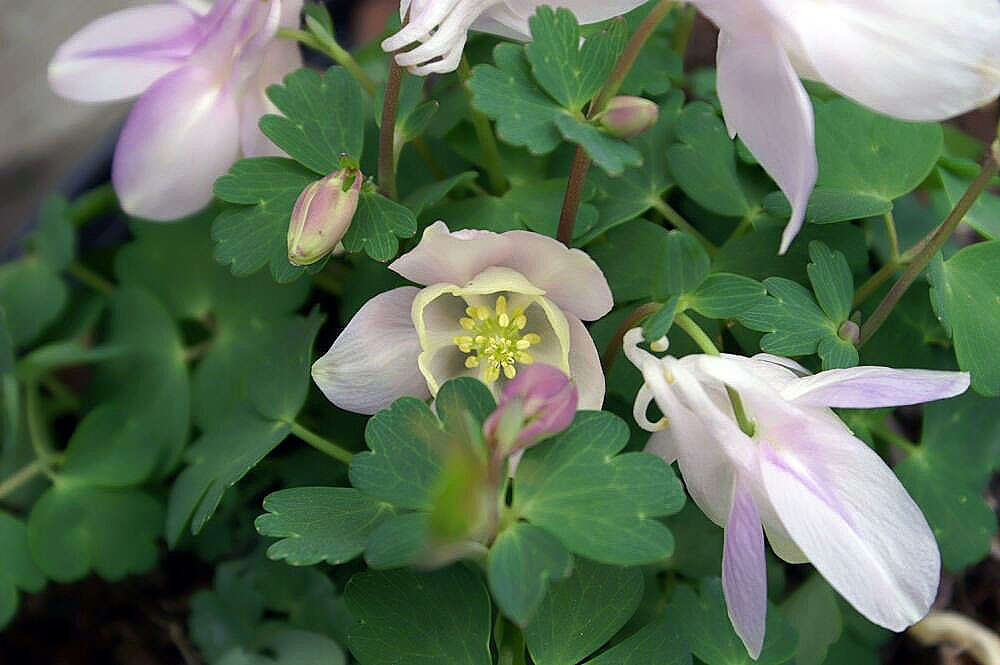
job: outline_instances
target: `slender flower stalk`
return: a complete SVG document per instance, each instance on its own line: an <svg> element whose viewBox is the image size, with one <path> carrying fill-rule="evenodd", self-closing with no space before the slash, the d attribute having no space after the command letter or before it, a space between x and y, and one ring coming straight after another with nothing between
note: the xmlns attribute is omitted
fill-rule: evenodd
<svg viewBox="0 0 1000 665"><path fill-rule="evenodd" d="M390 62L382 110L380 135L378 169L378 184L383 193L389 198L395 200L397 196L396 181L396 126L398 105L403 73L402 69L394 60Z"/></svg>

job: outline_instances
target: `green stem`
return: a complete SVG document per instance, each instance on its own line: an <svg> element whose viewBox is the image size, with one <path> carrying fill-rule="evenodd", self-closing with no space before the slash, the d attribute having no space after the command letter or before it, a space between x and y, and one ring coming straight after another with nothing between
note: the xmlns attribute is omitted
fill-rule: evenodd
<svg viewBox="0 0 1000 665"><path fill-rule="evenodd" d="M42 467L41 471L51 478L55 479L55 474L52 469L53 465L61 463L63 456L52 449L46 422L41 411L41 400L37 383L32 382L25 387L25 407L27 426L30 442L36 457Z"/></svg>
<svg viewBox="0 0 1000 665"><path fill-rule="evenodd" d="M378 179L379 185L386 196L394 201L397 197L396 178L396 160L395 139L397 114L403 70L391 56L382 112L378 169Z"/></svg>
<svg viewBox="0 0 1000 665"><path fill-rule="evenodd" d="M608 375L615 361L622 346L625 334L646 318L657 312L664 306L660 303L654 302L642 305L635 309L622 323L616 331L612 339L606 347L602 356L602 365L605 375Z"/></svg>
<svg viewBox="0 0 1000 665"><path fill-rule="evenodd" d="M472 103L472 95L468 86L471 70L467 57L463 55L459 67L458 72L461 84L467 98L473 124L478 140L483 152L484 166L486 170L492 192L497 195L503 194L508 188L508 183L503 174L502 160L493 130L487 117L476 109Z"/></svg>
<svg viewBox="0 0 1000 665"><path fill-rule="evenodd" d="M884 216L884 223L889 243L890 257L890 262L897 262L899 258L899 241L893 214L890 210Z"/></svg>
<svg viewBox="0 0 1000 665"><path fill-rule="evenodd" d="M902 435L898 433L883 421L872 421L868 423L868 427L874 435L883 440L902 449L909 455L919 454L919 446L918 446Z"/></svg>
<svg viewBox="0 0 1000 665"><path fill-rule="evenodd" d="M874 335L887 319L895 306L931 260L941 249L954 232L966 214L1000 169L1000 140L993 140L989 154L979 173L944 221L927 239L925 243L899 279L889 291L862 327L858 346L864 345Z"/></svg>
<svg viewBox="0 0 1000 665"><path fill-rule="evenodd" d="M752 227L753 221L756 215L755 211L745 215L723 244L724 247L745 235Z"/></svg>
<svg viewBox="0 0 1000 665"><path fill-rule="evenodd" d="M115 288L114 284L99 274L89 268L77 260L67 268L67 272L83 284L88 287L101 294L110 296L115 292Z"/></svg>
<svg viewBox="0 0 1000 665"><path fill-rule="evenodd" d="M54 376L50 374L40 379L41 385L47 389L57 401L70 411L77 411L81 408L80 399L74 392Z"/></svg>
<svg viewBox="0 0 1000 665"><path fill-rule="evenodd" d="M118 200L113 188L112 183L108 182L89 191L76 198L70 206L68 216L74 226L79 227L96 218L117 209L118 205Z"/></svg>
<svg viewBox="0 0 1000 665"><path fill-rule="evenodd" d="M694 320L683 313L675 315L675 323L708 355L720 355L720 351L711 339ZM755 436L756 426L747 413L741 397L737 391L726 384L726 391L732 405L735 417L742 431L750 437Z"/></svg>
<svg viewBox="0 0 1000 665"><path fill-rule="evenodd" d="M685 56L687 48L693 28L696 16L696 11L694 6L688 6L682 10L678 19L676 28L673 34L671 46L674 52L683 60Z"/></svg>
<svg viewBox="0 0 1000 665"><path fill-rule="evenodd" d="M290 425L292 434L293 434L312 447L346 464L350 464L353 457L353 453L330 441L324 437L308 429L297 422L291 422Z"/></svg>
<svg viewBox="0 0 1000 665"><path fill-rule="evenodd" d="M617 63L600 91L590 104L587 115L588 121L597 116L617 93L645 44L652 35L656 27L663 19L674 5L674 0L659 0L632 36ZM582 198L584 184L591 161L583 147L577 146L572 163L557 232L557 238L567 246L571 245L575 223Z"/></svg>
<svg viewBox="0 0 1000 665"><path fill-rule="evenodd" d="M11 494L44 471L44 465L37 459L0 483L0 500Z"/></svg>
<svg viewBox="0 0 1000 665"><path fill-rule="evenodd" d="M654 197L650 199L650 205L661 214L676 228L688 233L694 237L705 249L710 255L714 255L719 249L695 228L673 208L663 200Z"/></svg>
<svg viewBox="0 0 1000 665"><path fill-rule="evenodd" d="M279 28L278 37L296 41L325 54L352 74L370 95L374 96L378 90L376 84L360 66L350 53L338 44L335 39L324 30L317 30L315 22L307 17L307 22L313 30L313 32L289 28Z"/></svg>
<svg viewBox="0 0 1000 665"><path fill-rule="evenodd" d="M902 266L901 262L897 260L889 262L884 265L858 288L854 296L853 305L858 306L863 302L883 284L895 274Z"/></svg>

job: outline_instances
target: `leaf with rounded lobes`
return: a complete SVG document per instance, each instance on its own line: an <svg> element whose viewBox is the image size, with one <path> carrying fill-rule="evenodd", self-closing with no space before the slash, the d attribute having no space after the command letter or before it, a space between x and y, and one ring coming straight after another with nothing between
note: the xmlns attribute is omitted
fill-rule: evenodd
<svg viewBox="0 0 1000 665"><path fill-rule="evenodd" d="M809 243L809 253L811 261L807 266L807 272L818 302L829 319L838 325L846 321L850 314L854 295L853 278L845 256L840 252L835 252L822 242L813 241Z"/></svg>
<svg viewBox="0 0 1000 665"><path fill-rule="evenodd" d="M690 650L678 627L671 622L664 620L657 620L593 659L586 661L586 665L648 665L652 663L659 665L690 665L692 661Z"/></svg>
<svg viewBox="0 0 1000 665"><path fill-rule="evenodd" d="M556 539L545 531L525 522L518 522L498 535L489 552L487 563L487 577L492 594L501 611L518 625L524 627L532 618L543 599L550 581L558 581L568 576L572 571L573 557Z"/></svg>
<svg viewBox="0 0 1000 665"><path fill-rule="evenodd" d="M502 198L503 204L510 207L514 218L520 220L529 230L552 237L556 236L567 183L566 178L553 178L524 183L512 187ZM580 244L576 241L591 230L598 220L597 210L589 203L583 202L580 206L574 227L574 244ZM588 192L584 190L584 199L588 199Z"/></svg>
<svg viewBox="0 0 1000 665"><path fill-rule="evenodd" d="M370 535L367 541L365 553L365 561L371 569L384 569L404 567L416 564L427 551L430 528L430 514L426 512L412 512L390 516L380 523Z"/></svg>
<svg viewBox="0 0 1000 665"><path fill-rule="evenodd" d="M481 426L496 408L496 401L490 390L482 381L469 377L461 377L449 381L442 386L435 399L435 410L446 431L457 433L465 432L466 424L466 414L471 415L475 423Z"/></svg>
<svg viewBox="0 0 1000 665"><path fill-rule="evenodd" d="M340 155L347 154L357 163L362 157L365 111L364 94L355 78L345 68L333 66L324 75L309 68L300 69L285 76L282 84L269 86L267 95L284 116L267 115L260 119L260 128L277 146L298 162L322 176L339 169Z"/></svg>
<svg viewBox="0 0 1000 665"><path fill-rule="evenodd" d="M15 615L18 604L18 589L31 593L38 593L45 585L45 576L32 559L28 546L27 529L23 522L4 512L0 512L0 587L0 628L6 625Z"/></svg>
<svg viewBox="0 0 1000 665"><path fill-rule="evenodd" d="M666 612L666 620L679 627L695 656L707 665L778 665L795 657L798 641L795 630L781 615L776 606L768 605L765 639L759 658L755 661L751 659L744 645L733 629L727 613L721 582L718 578L705 578L700 582L698 594L690 586L678 586Z"/></svg>
<svg viewBox="0 0 1000 665"><path fill-rule="evenodd" d="M373 571L356 574L349 582L345 594L348 607L357 622L349 633L348 641L351 652L361 665L384 665L388 663L405 663L409 665L491 665L490 644L492 618L489 595L479 575L460 565L454 565L446 569L423 574L410 570Z"/></svg>
<svg viewBox="0 0 1000 665"><path fill-rule="evenodd" d="M417 221L410 209L366 188L361 192L354 218L343 239L344 248L351 252L359 252L363 250L370 258L386 263L397 255L399 244L398 239L414 237L417 230Z"/></svg>
<svg viewBox="0 0 1000 665"><path fill-rule="evenodd" d="M1000 241L988 241L966 247L944 262L939 255L930 263L929 278L932 286L931 299L935 311L953 339L959 366L972 374L972 387L982 395L993 396L1000 394L1000 356L996 352L996 343L1000 336L1000 248Z"/></svg>
<svg viewBox="0 0 1000 665"><path fill-rule="evenodd" d="M28 520L28 544L34 560L42 571L53 580L64 583L79 580L92 571L109 581L117 581L129 574L144 573L155 565L158 553L156 542L162 536L163 508L154 498L137 489L107 489L68 484L52 486L33 507Z"/></svg>
<svg viewBox="0 0 1000 665"><path fill-rule="evenodd" d="M821 665L825 662L829 647L839 640L843 628L840 610L835 592L820 575L815 573L784 600L780 607L782 614L795 629L799 637L795 659L796 665Z"/></svg>
<svg viewBox="0 0 1000 665"><path fill-rule="evenodd" d="M580 558L569 578L552 584L542 601L533 620L523 630L528 649L536 665L574 665L603 645L622 628L636 610L643 595L644 579L640 569L601 565Z"/></svg>
<svg viewBox="0 0 1000 665"><path fill-rule="evenodd" d="M377 502L352 488L328 487L301 487L274 492L265 497L263 504L266 513L258 517L254 524L260 535L282 539L269 546L267 554L270 559L283 560L294 566L312 565L324 561L332 565L344 563L356 557L364 550L368 537L382 521L391 516L391 506Z"/></svg>
<svg viewBox="0 0 1000 665"><path fill-rule="evenodd" d="M548 442L528 450L519 464L514 482L513 510L516 514L557 537L570 551L600 562L619 565L637 565L666 559L673 551L673 538L669 530L655 518L677 512L684 504L683 489L670 467L657 457L644 453L618 454L629 441L629 428L621 419L608 412L579 412L568 429Z"/></svg>
<svg viewBox="0 0 1000 665"><path fill-rule="evenodd" d="M57 318L67 302L68 289L50 263L38 257L29 256L0 266L0 302L6 313L8 330L15 348L24 346L35 340Z"/></svg>
<svg viewBox="0 0 1000 665"><path fill-rule="evenodd" d="M39 210L37 228L27 239L30 248L36 255L57 270L63 270L71 264L76 254L76 235L74 227L69 217L69 203L62 195L51 194L43 200Z"/></svg>
<svg viewBox="0 0 1000 665"><path fill-rule="evenodd" d="M870 194L820 187L816 187L810 195L805 216L805 222L816 224L828 224L855 220L884 215L892 211L893 207L892 201ZM764 210L776 218L787 219L791 214L791 206L783 193L779 191L767 195L763 201Z"/></svg>
<svg viewBox="0 0 1000 665"><path fill-rule="evenodd" d="M766 289L760 282L745 276L728 273L715 273L708 276L694 292L684 296L687 305L703 316L715 319L736 318L760 304L766 297Z"/></svg>
<svg viewBox="0 0 1000 665"><path fill-rule="evenodd" d="M966 214L962 221L972 227L987 238L993 240L1000 239L1000 197L987 191L980 194L976 201ZM937 168L945 196L950 206L954 207L972 183L974 177L964 177L954 173L943 165Z"/></svg>

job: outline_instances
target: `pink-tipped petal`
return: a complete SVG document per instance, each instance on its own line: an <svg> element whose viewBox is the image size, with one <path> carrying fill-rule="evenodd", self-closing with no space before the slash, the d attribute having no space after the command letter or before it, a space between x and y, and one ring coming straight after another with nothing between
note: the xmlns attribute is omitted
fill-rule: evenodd
<svg viewBox="0 0 1000 665"><path fill-rule="evenodd" d="M763 532L760 518L752 497L743 480L738 480L733 490L732 503L725 529L722 569L722 583L729 617L737 634L743 642L750 656L755 660L759 657L764 642L767 605L767 582Z"/></svg>
<svg viewBox="0 0 1000 665"><path fill-rule="evenodd" d="M122 10L99 18L82 29L61 45L49 65L48 72L49 84L58 95L82 102L102 102L126 99L140 94L161 78L180 67L195 48L202 36L202 28L197 15L183 5L162 3Z"/></svg>
<svg viewBox="0 0 1000 665"><path fill-rule="evenodd" d="M573 316L566 316L569 325L570 337L569 363L571 376L578 389L578 408L582 410L599 410L603 405L606 390L604 373L601 366L600 357L593 340L583 323Z"/></svg>
<svg viewBox="0 0 1000 665"><path fill-rule="evenodd" d="M803 222L809 197L817 177L818 165L815 153L813 112L808 96L803 88L781 43L768 25L755 20L738 32L723 31L719 36L717 88L730 135L738 135L785 194L792 206L792 214L783 234L779 253L784 253L800 229Z"/></svg>
<svg viewBox="0 0 1000 665"><path fill-rule="evenodd" d="M116 150L112 171L112 179L123 208L129 214L155 220L171 220L194 213L212 201L214 181L226 172L239 155L239 109L235 98L217 72L197 66L186 66L161 79L137 102L124 125Z"/></svg>
<svg viewBox="0 0 1000 665"><path fill-rule="evenodd" d="M953 397L965 392L970 384L970 375L965 372L957 372L863 366L847 369L828 370L818 374L797 379L782 389L782 397L799 405L844 408L876 408L916 404Z"/></svg>
<svg viewBox="0 0 1000 665"><path fill-rule="evenodd" d="M810 561L841 595L870 620L893 631L901 631L924 616L935 598L940 572L940 557L935 539L923 515L892 472L869 447L846 432L836 436L832 429L821 431L805 423L798 439L785 437L778 448L761 443L761 472L766 492L782 524Z"/></svg>
<svg viewBox="0 0 1000 665"><path fill-rule="evenodd" d="M402 287L381 294L368 301L349 323L326 354L313 364L312 379L328 399L342 409L364 414L373 414L388 407L398 398L406 395L428 400L431 395L426 383L417 366L417 357L420 352L420 344L411 317L411 307L418 290L413 287Z"/></svg>

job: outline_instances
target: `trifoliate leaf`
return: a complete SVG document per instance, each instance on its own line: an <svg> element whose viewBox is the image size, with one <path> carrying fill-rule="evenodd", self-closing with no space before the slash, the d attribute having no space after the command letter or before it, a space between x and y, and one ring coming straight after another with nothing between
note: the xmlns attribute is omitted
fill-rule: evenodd
<svg viewBox="0 0 1000 665"><path fill-rule="evenodd" d="M574 665L606 643L631 618L643 595L644 579L639 569L600 565L584 560L578 560L571 576L563 581L553 583L542 601L535 618L523 629L527 645L535 665Z"/></svg>
<svg viewBox="0 0 1000 665"><path fill-rule="evenodd" d="M689 648L678 627L669 621L661 620L648 625L618 644L594 658L587 661L585 665L646 665L651 662L660 665L690 665L692 660Z"/></svg>
<svg viewBox="0 0 1000 665"><path fill-rule="evenodd" d="M398 568L415 564L426 554L430 530L430 512L411 512L387 517L374 529L367 541L365 552L365 561L370 568L375 569Z"/></svg>
<svg viewBox="0 0 1000 665"><path fill-rule="evenodd" d="M972 386L979 394L994 396L1000 394L1000 358L995 351L1000 334L1000 241L989 241L966 247L946 261L937 258L931 262L929 277L932 286L931 298L935 311L953 339L959 366L972 374Z"/></svg>
<svg viewBox="0 0 1000 665"><path fill-rule="evenodd" d="M843 323L850 315L854 293L853 278L845 256L839 252L835 252L821 242L815 241L809 243L809 253L811 261L806 267L817 301L829 319L835 323Z"/></svg>
<svg viewBox="0 0 1000 665"><path fill-rule="evenodd" d="M728 273L715 273L708 276L694 292L686 295L685 300L688 306L704 316L715 319L736 318L761 303L766 296L766 289L760 282L744 276Z"/></svg>
<svg viewBox="0 0 1000 665"><path fill-rule="evenodd" d="M602 412L580 412L570 427L551 441L527 450L519 465L514 483L513 509L516 514L557 537L570 551L601 562L620 565L636 565L665 559L673 552L673 538L668 529L654 518L676 512L684 504L684 493L672 470L660 458L644 453L617 454L629 440L628 426L616 416Z"/></svg>
<svg viewBox="0 0 1000 665"><path fill-rule="evenodd" d="M560 542L543 530L524 522L520 522L499 533L489 552L487 563L487 576L492 594L502 612L513 621L523 627L531 620L543 599L550 581L558 581L569 575L573 566L573 558Z"/></svg>
<svg viewBox="0 0 1000 665"><path fill-rule="evenodd" d="M285 560L293 566L312 565L323 561L335 565L351 560L364 550L369 534L392 513L390 506L378 502L351 488L327 487L304 487L284 490L270 494L264 500L263 506L267 513L255 519L255 527L261 535L283 539L269 546L267 553L271 559Z"/></svg>
<svg viewBox="0 0 1000 665"><path fill-rule="evenodd" d="M358 207L351 225L343 238L344 248L351 252L359 252L364 250L367 255L378 261L386 262L394 258L398 251L398 238L409 238L415 235L417 228L417 221L410 209L379 194L372 189L364 188L359 198Z"/></svg>
<svg viewBox="0 0 1000 665"><path fill-rule="evenodd" d="M129 574L144 573L155 565L158 552L156 541L162 536L163 510L160 504L148 494L136 489L106 489L77 485L61 484L51 487L34 505L28 520L28 542L34 561L47 576L58 582L78 581L92 571L109 581L117 581Z"/></svg>
<svg viewBox="0 0 1000 665"><path fill-rule="evenodd" d="M18 590L33 593L41 591L45 584L45 577L32 559L28 546L27 529L23 522L4 512L0 512L0 628L6 625L15 615L18 604Z"/></svg>
<svg viewBox="0 0 1000 665"><path fill-rule="evenodd" d="M489 595L479 576L458 564L444 570L423 574L409 570L375 571L356 574L345 589L348 608L358 622L349 633L349 649L361 665L383 665L387 663L406 663L410 665L489 665L493 662L490 652L490 640L492 621Z"/></svg>
<svg viewBox="0 0 1000 665"><path fill-rule="evenodd" d="M993 240L1000 239L1000 197L987 191L980 194L976 201L963 218L963 223L967 224L986 237ZM971 184L975 176L967 177L954 173L943 166L936 170L941 181L944 193L949 205L954 207L958 202Z"/></svg>
<svg viewBox="0 0 1000 665"><path fill-rule="evenodd" d="M818 187L810 195L805 216L805 222L817 224L827 224L854 220L883 215L893 210L893 202L877 195ZM779 191L770 194L763 199L763 206L765 211L778 218L787 219L791 214L791 206L784 194Z"/></svg>
<svg viewBox="0 0 1000 665"><path fill-rule="evenodd" d="M364 94L355 78L344 68L335 66L323 74L307 68L300 69L284 77L283 84L269 86L267 95L284 116L266 115L260 119L260 129L284 152L304 166L323 176L338 169L341 155L346 154L357 162L362 158L365 111Z"/></svg>

